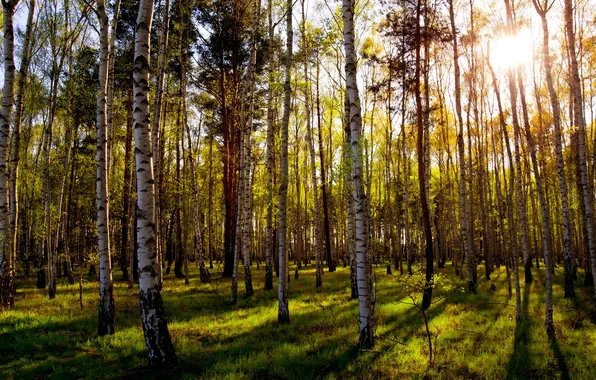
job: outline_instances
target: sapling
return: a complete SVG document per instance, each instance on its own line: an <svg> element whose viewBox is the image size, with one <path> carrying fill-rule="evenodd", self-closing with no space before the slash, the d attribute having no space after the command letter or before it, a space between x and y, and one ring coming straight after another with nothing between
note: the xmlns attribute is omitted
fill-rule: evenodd
<svg viewBox="0 0 596 380"><path fill-rule="evenodd" d="M439 285L444 294L434 297L429 307L424 309L422 302L424 290L427 283L424 271L419 265L412 265L412 275L405 277L396 277L397 281L400 283L406 294L406 297L411 301L397 301L400 303L411 305L419 310L424 321L425 326L429 352L429 367L432 367L434 363L433 356L433 352L432 339L429 324L428 315L430 307L435 304L444 299L447 295L456 291L460 291L465 292L464 288L458 289L444 283L444 276L440 274L434 273L428 285L435 290Z"/></svg>

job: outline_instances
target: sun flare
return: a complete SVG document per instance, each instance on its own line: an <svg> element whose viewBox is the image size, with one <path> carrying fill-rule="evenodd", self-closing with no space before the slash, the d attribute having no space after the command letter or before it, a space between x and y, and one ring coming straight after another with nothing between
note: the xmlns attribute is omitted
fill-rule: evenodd
<svg viewBox="0 0 596 380"><path fill-rule="evenodd" d="M494 40L491 41L490 50L490 56L491 64L498 68L503 69L524 64L530 61L533 55L533 43L532 36L529 30L525 29L513 36L509 35L503 35Z"/></svg>

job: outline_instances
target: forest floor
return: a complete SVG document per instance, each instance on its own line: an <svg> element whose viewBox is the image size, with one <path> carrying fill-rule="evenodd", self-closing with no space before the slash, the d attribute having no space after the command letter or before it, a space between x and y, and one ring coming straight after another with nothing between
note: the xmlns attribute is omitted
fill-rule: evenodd
<svg viewBox="0 0 596 380"><path fill-rule="evenodd" d="M181 364L174 371L162 372L148 368L139 311L138 288L130 289L121 281L115 281L116 333L112 336L97 338L98 283L90 278L84 284L84 306L80 309L78 284L70 286L60 278L56 300L48 300L45 290L34 289L34 279L18 281L18 292L13 311L0 313L0 378L191 378L334 379L357 378L383 379L398 378L565 378L596 379L596 332L589 291L579 286L583 276L576 282L577 302L563 299L562 267L556 269L554 295L556 339L549 339L544 328L544 268L533 268L534 282L525 286L521 275L521 295L524 318L519 324L515 319L515 296L507 298L506 276L504 267L493 272L492 281L484 280L484 268L479 267L479 294L470 296L460 290L466 283L453 274L453 267L449 264L439 272L449 272L435 291L435 302L428 312L435 362L429 367L427 332L420 311L412 305L400 274L388 275L384 266L376 267L377 344L373 350L358 350L358 300L350 300L349 268L338 268L337 272L324 274L322 288L315 289L314 266L303 268L297 281L294 277L294 267L290 271L290 325L277 325L277 291L263 291L264 265L258 271L253 264L254 297L245 298L243 278L239 282L239 302L235 307L230 304L230 279L221 279L205 285L199 283L197 267L191 265L190 286L167 275L162 292L170 330ZM489 290L493 283L497 291Z"/></svg>

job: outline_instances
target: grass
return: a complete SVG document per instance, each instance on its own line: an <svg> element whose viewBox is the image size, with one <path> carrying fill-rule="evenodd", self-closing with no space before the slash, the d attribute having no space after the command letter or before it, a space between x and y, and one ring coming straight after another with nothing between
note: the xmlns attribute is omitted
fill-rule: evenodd
<svg viewBox="0 0 596 380"><path fill-rule="evenodd" d="M569 378L596 379L596 332L588 289L577 288L578 300L574 302L563 299L562 268L557 268L554 289L556 339L549 339L544 330L544 270L533 268L535 281L529 285L522 284L523 321L515 324L515 299L507 299L504 267L494 272L492 281L480 280L478 296L436 289L434 297L446 296L430 307L429 318L435 361L431 368L428 364L428 349L424 323L419 311L409 304L398 276L387 275L384 267L376 268L377 344L374 350L360 351L356 348L358 336L358 301L350 300L349 268L339 268L336 273L325 273L322 288L316 290L313 266L303 269L298 280L292 276L290 286L290 325L277 325L277 291L262 291L264 267L257 270L253 265L254 297L246 298L243 294L243 278L239 282L240 297L236 307L229 303L231 280L218 280L206 285L200 284L197 269L193 264L189 286L182 280L166 277L163 294L170 330L181 364L174 371L160 372L147 368L145 347L140 323L138 291L121 282L115 282L116 334L100 338L96 336L98 283L91 280L84 285L84 310L79 307L78 285L59 284L56 300L48 300L45 291L35 289L33 279L20 282L14 310L0 314L0 378L17 379L46 378L58 379L79 378L210 378L219 379L264 378L268 379L425 378L451 379L456 378ZM455 287L464 287L466 283L451 273L453 268L448 264L444 281ZM488 290L493 283L497 291Z"/></svg>

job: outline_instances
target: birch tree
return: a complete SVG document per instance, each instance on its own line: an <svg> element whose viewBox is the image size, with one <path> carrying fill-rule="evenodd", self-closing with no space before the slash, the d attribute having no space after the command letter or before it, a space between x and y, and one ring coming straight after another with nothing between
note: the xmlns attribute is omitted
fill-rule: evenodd
<svg viewBox="0 0 596 380"><path fill-rule="evenodd" d="M420 24L421 16L422 0L418 0L416 8L416 29L415 38L416 50L415 73L415 93L417 120L417 143L418 175L422 213L422 219L424 232L426 265L426 284L424 290L422 305L423 310L430 307L432 297L433 255L433 242L430 218L430 211L427 181L428 174L426 166L431 164L426 157L427 145L424 141L424 124L423 105L421 95L421 63L421 50L423 42L423 38ZM424 83L426 89L429 83ZM429 58L425 57L425 61Z"/></svg>
<svg viewBox="0 0 596 380"><path fill-rule="evenodd" d="M352 169L351 146L350 111L349 101L347 93L344 93L344 116L342 121L344 129L344 177L344 192L346 200L347 232L347 239L350 273L350 277L351 299L358 299L357 265L355 231L355 215L353 193Z"/></svg>
<svg viewBox="0 0 596 380"><path fill-rule="evenodd" d="M246 91L242 106L241 117L246 123L241 123L244 130L243 138L244 148L244 173L243 210L244 217L243 224L243 242L245 291L247 296L251 296L254 294L252 282L252 275L250 266L251 262L251 241L250 230L252 222L251 197L252 192L251 169L252 165L251 146L251 138L254 108L255 74L257 60L256 41L258 30L258 23L260 11L260 5L259 0L255 0L253 8L253 21L251 29L249 61L248 63L245 86ZM246 115L244 109L248 103L248 111Z"/></svg>
<svg viewBox="0 0 596 380"><path fill-rule="evenodd" d="M110 173L112 165L113 123L114 96L115 78L115 62L116 56L115 52L116 34L120 10L121 0L117 0L114 4L113 15L111 25L111 31L109 41L109 55L107 79L107 150L108 174Z"/></svg>
<svg viewBox="0 0 596 380"><path fill-rule="evenodd" d="M573 26L573 8L571 0L564 0L564 15L565 31L567 39L567 47L570 63L570 86L573 105L573 126L577 128L578 138L578 152L579 180L585 208L584 221L585 225L587 245L591 263L593 275L596 275L596 235L594 221L594 197L591 184L589 182L587 167L586 150L586 129L584 117L582 90L582 85L579 73L577 58L575 32ZM596 297L596 286L594 286L594 297Z"/></svg>
<svg viewBox="0 0 596 380"><path fill-rule="evenodd" d="M545 264L546 309L545 322L547 333L554 333L554 327L552 297L552 261L551 254L552 250L551 235L551 226L550 215L548 211L543 183L540 170L536 156L535 145L530 129L529 119L521 68L517 66L512 74L516 79L522 110L522 114L527 145L530 156L539 198L542 220L542 226L543 248ZM514 8L509 6L506 1L506 8L509 27L512 33L515 33L516 27L513 17L514 13ZM522 132L518 128L515 132L520 140ZM510 83L513 91L515 92L515 83ZM530 270L528 265L526 271ZM531 258L528 259L531 265ZM514 98L512 95L512 102Z"/></svg>
<svg viewBox="0 0 596 380"><path fill-rule="evenodd" d="M453 37L454 71L455 83L454 81L455 95L455 107L457 119L458 131L457 140L459 172L459 190L458 194L459 198L460 226L460 234L462 242L463 253L466 261L466 270L468 285L468 292L475 294L476 290L475 283L473 279L473 269L471 265L471 253L469 227L469 216L467 212L467 192L466 165L465 158L463 120L462 114L461 97L460 71L459 60L458 41L456 31L455 16L453 0L449 0L449 9L451 29Z"/></svg>
<svg viewBox="0 0 596 380"><path fill-rule="evenodd" d="M266 142L267 196L266 226L265 249L265 256L266 264L264 289L269 290L273 290L273 253L274 249L273 232L273 195L274 145L274 139L273 90L274 80L273 76L274 68L274 60L273 43L274 31L272 15L272 0L268 0L268 34L269 40L268 50L271 59L268 64L267 107L267 129Z"/></svg>
<svg viewBox="0 0 596 380"><path fill-rule="evenodd" d="M0 114L0 291L1 303L4 308L10 307L12 296L13 259L11 251L11 244L8 196L8 189L9 171L8 158L10 138L10 124L12 117L14 98L14 83L16 70L14 60L14 39L13 16L18 0L2 0L3 14L3 32L4 84L2 92L2 106Z"/></svg>
<svg viewBox="0 0 596 380"><path fill-rule="evenodd" d="M563 152L561 124L561 111L557 93L553 84L552 66L550 55L548 22L546 15L554 3L548 4L547 0L542 5L537 0L533 0L533 4L541 20L543 36L542 55L547 86L551 105L555 135L555 145L557 169L557 174L561 199L561 208L563 223L563 248L564 270L564 294L566 298L575 296L573 281L573 276L571 224L569 214L569 203L564 161L563 156Z"/></svg>
<svg viewBox="0 0 596 380"><path fill-rule="evenodd" d="M367 221L367 202L363 179L362 141L361 139L362 123L360 101L357 83L356 57L354 27L354 14L355 0L342 0L342 14L344 26L343 30L344 40L346 85L348 97L351 138L350 142L352 155L352 177L355 214L355 233L357 274L359 305L359 317L360 327L359 346L364 347L373 347L375 341L374 337L375 325L374 298L371 272L369 262Z"/></svg>
<svg viewBox="0 0 596 380"><path fill-rule="evenodd" d="M107 90L109 58L110 54L109 45L109 25L105 0L97 0L97 12L100 24L100 52L99 81L96 104L97 108L96 121L97 138L96 153L96 175L98 240L99 254L100 296L98 318L98 332L100 336L114 333L115 325L115 309L113 295L112 272L110 250L109 217L108 159L108 142L106 113L107 109Z"/></svg>
<svg viewBox="0 0 596 380"><path fill-rule="evenodd" d="M522 316L518 262L517 233L516 235L513 207L515 172L514 160L511 148L503 110L499 88L496 75L491 65L489 56L487 60L488 67L491 75L492 85L497 102L499 117L499 121L508 159L509 171L509 180L507 196L507 214L510 243L510 258L513 263L513 267L514 281L516 293L516 320L521 320ZM505 187L508 187L506 182Z"/></svg>
<svg viewBox="0 0 596 380"><path fill-rule="evenodd" d="M33 18L36 6L36 0L30 0L27 21L25 36L22 53L20 70L18 76L15 109L15 119L11 150L10 173L9 205L10 211L10 228L9 239L11 239L11 251L14 255L17 251L18 237L17 228L19 221L19 197L18 191L19 173L21 129L23 117L25 86L27 79L31 54L31 38L33 26ZM3 286L7 286L7 291L10 292L5 298L10 308L13 302L14 274L14 262L11 269L9 267L11 277L8 284Z"/></svg>
<svg viewBox="0 0 596 380"><path fill-rule="evenodd" d="M304 94L305 99L304 103L306 116L307 140L310 156L311 176L313 185L314 240L316 274L316 287L322 286L322 273L321 252L322 248L321 229L321 209L319 200L317 174L316 169L316 158L314 146L311 119L312 114L310 101L311 93L311 84L309 80L308 63L308 38L306 34L306 25L305 4L304 0L302 2L302 18L301 29L304 59L303 64L305 85Z"/></svg>
<svg viewBox="0 0 596 380"><path fill-rule="evenodd" d="M288 181L288 131L290 115L291 97L291 86L290 82L291 78L293 34L292 20L293 8L292 0L287 0L286 19L286 41L287 51L285 59L285 72L283 113L281 135L280 185L279 188L279 270L278 293L278 323L289 323L290 319L288 302L287 261L286 236L287 234L287 203Z"/></svg>
<svg viewBox="0 0 596 380"><path fill-rule="evenodd" d="M168 329L163 303L159 287L158 274L156 270L155 209L154 175L153 171L151 139L149 124L150 120L148 96L149 84L150 52L150 36L154 8L152 0L141 0L136 25L135 45L134 49L135 53L133 72L135 162L137 179L137 235L139 280L141 311L141 318L148 354L149 364L154 367L169 367L177 364L177 359Z"/></svg>
<svg viewBox="0 0 596 380"><path fill-rule="evenodd" d="M153 171L156 179L160 178L160 151L161 147L159 138L163 106L162 102L164 91L164 83L168 44L169 30L170 0L165 0L165 4L162 11L160 25L158 25L159 35L158 34L159 43L158 48L157 77L156 92L154 104L154 116L151 129L152 137L153 163ZM161 201L160 186L154 185L156 206L155 211L155 223L157 256L156 256L160 287L161 289L162 275L162 265L161 261L163 256L161 248Z"/></svg>

